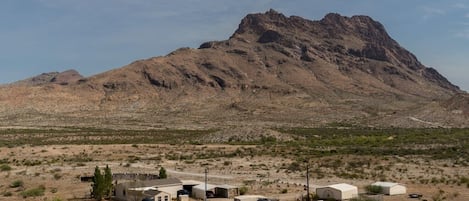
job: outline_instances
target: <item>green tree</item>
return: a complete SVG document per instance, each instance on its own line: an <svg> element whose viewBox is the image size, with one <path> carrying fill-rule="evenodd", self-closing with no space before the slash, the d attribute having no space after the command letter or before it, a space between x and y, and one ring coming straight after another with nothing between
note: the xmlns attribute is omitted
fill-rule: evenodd
<svg viewBox="0 0 469 201"><path fill-rule="evenodd" d="M97 167L96 165L93 179L92 190L92 196L97 200L102 200L104 194L106 189L105 187L104 178L98 166Z"/></svg>
<svg viewBox="0 0 469 201"><path fill-rule="evenodd" d="M113 186L112 181L112 174L111 170L107 164L106 167L104 171L104 185L105 189L104 191L104 195L109 196L112 191Z"/></svg>
<svg viewBox="0 0 469 201"><path fill-rule="evenodd" d="M167 174L165 168L163 167L161 167L159 171L159 177L160 179L164 179L167 178Z"/></svg>

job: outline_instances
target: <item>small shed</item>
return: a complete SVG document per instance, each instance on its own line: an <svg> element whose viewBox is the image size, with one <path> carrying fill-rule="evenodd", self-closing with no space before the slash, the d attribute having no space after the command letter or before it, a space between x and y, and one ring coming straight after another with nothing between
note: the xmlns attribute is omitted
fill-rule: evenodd
<svg viewBox="0 0 469 201"><path fill-rule="evenodd" d="M237 186L225 185L227 184L223 185L216 186L215 191L215 193L216 197L225 198L234 198L234 197L239 195L239 189Z"/></svg>
<svg viewBox="0 0 469 201"><path fill-rule="evenodd" d="M319 197L321 199L328 199L343 200L347 200L358 197L358 188L355 186L348 184L343 183L339 184L336 184L323 187L316 188L316 193Z"/></svg>
<svg viewBox="0 0 469 201"><path fill-rule="evenodd" d="M388 195L395 195L406 194L406 187L400 184L391 182L376 182L370 185L375 186L379 186L382 188L381 193Z"/></svg>
<svg viewBox="0 0 469 201"><path fill-rule="evenodd" d="M143 191L143 193L142 193L146 200L155 201L171 201L172 199L170 194L162 191L154 190L146 190L148 191Z"/></svg>

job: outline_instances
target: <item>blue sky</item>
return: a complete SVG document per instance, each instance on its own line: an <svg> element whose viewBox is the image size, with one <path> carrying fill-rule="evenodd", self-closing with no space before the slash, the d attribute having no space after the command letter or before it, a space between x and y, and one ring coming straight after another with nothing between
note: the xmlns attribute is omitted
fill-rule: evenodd
<svg viewBox="0 0 469 201"><path fill-rule="evenodd" d="M234 31L243 17L249 13L264 12L272 8L288 16L293 15L301 16L308 19L319 20L327 13L334 12L347 16L358 15L368 15L381 22L386 28L390 35L404 47L414 53L424 65L435 68L452 82L468 92L469 85L469 1L464 0L291 0L131 0L3 0L0 3L0 83L8 83L46 72L67 70L72 68L87 76L123 66L135 60L164 55L180 47L197 47L204 41L227 39Z"/></svg>

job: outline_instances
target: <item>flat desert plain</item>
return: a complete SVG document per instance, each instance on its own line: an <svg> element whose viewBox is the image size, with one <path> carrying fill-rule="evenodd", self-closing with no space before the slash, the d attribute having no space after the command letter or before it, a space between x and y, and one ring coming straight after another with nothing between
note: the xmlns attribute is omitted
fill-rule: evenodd
<svg viewBox="0 0 469 201"><path fill-rule="evenodd" d="M81 176L92 176L95 166L103 167L109 165L113 173L140 173L157 174L161 166L167 170L169 177L203 181L204 177L203 171L208 168L208 183L245 186L248 194L260 194L283 200L298 200L305 194L306 174L305 163L309 163L311 192L314 192L315 187L344 182L358 186L360 192L365 192L365 186L379 180L395 181L407 185L407 193L418 193L423 195L422 199L433 200L440 196L447 200L462 201L469 201L469 185L463 181L469 174L469 167L455 164L445 160L429 160L411 156L399 157L394 156L376 157L370 156L338 155L310 158L303 163L296 161L289 157L290 153L283 155L276 154L263 145L227 145L223 144L197 145L142 144L112 144L108 145L59 145L0 147L0 158L3 168L0 174L0 200L89 200L91 183L79 181ZM44 189L44 195L27 197L23 196L24 191L40 187ZM413 200L405 195L382 197L386 201ZM22 185L15 186L20 180Z"/></svg>

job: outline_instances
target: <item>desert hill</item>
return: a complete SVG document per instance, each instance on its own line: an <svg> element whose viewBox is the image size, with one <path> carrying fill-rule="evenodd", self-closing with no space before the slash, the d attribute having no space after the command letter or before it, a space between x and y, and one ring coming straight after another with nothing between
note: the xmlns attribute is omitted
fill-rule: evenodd
<svg viewBox="0 0 469 201"><path fill-rule="evenodd" d="M387 34L383 25L366 16L343 17L338 14L329 14L319 21L313 21L294 16L288 17L273 10L260 14L249 14L241 22L234 34L228 40L205 42L198 49L182 48L167 55L136 61L126 66L90 77L50 75L40 79L40 84L14 84L0 88L0 115L5 125L78 125L94 126L179 127L190 128L238 125L273 126L312 126L340 122L378 126L433 126L433 124L412 123L410 117L423 122L429 121L422 111L433 111L445 117L437 126L468 126L468 119L464 112L454 112L453 104L447 102L454 96L463 92L436 71L421 64L413 54L403 48ZM432 118L431 122L440 120Z"/></svg>
<svg viewBox="0 0 469 201"><path fill-rule="evenodd" d="M43 73L39 75L29 78L15 82L10 84L12 86L37 86L41 85L52 84L51 83L64 85L73 84L84 78L80 73L73 69L72 69L61 72L55 72Z"/></svg>

